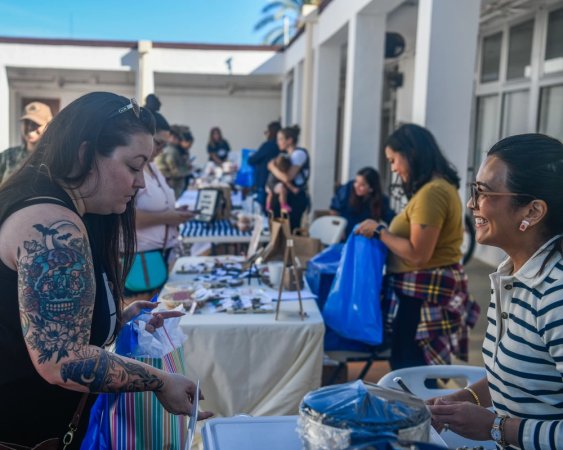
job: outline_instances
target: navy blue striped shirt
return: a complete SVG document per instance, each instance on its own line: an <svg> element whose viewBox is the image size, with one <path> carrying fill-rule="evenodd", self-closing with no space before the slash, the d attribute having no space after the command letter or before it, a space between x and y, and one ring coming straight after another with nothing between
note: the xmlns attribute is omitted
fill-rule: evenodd
<svg viewBox="0 0 563 450"><path fill-rule="evenodd" d="M522 449L550 449L563 448L563 258L559 252L552 256L540 275L540 269L553 244L554 238L539 249L518 272L512 274L513 265L510 259L505 260L490 277L492 285L491 302L487 313L488 325L483 346L483 353L492 401L497 413L523 419L520 429L520 444Z"/></svg>

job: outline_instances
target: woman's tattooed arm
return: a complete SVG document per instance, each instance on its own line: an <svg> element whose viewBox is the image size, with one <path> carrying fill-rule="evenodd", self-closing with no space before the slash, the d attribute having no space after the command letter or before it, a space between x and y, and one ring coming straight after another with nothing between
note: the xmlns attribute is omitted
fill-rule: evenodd
<svg viewBox="0 0 563 450"><path fill-rule="evenodd" d="M87 389L92 392L137 391L159 390L163 387L162 372L141 363L114 354L89 344L96 289L93 263L87 236L83 226L69 219L60 219L47 223L35 223L32 227L30 238L22 242L17 251L17 261L20 313L23 335L36 369L47 381L77 390Z"/></svg>

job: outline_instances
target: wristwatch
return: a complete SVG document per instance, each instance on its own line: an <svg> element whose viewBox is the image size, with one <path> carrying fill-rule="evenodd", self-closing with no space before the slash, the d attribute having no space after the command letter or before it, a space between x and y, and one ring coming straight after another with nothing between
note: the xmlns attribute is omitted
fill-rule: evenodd
<svg viewBox="0 0 563 450"><path fill-rule="evenodd" d="M490 433L492 439L503 448L507 445L504 439L504 429L503 429L505 421L508 416L496 415Z"/></svg>
<svg viewBox="0 0 563 450"><path fill-rule="evenodd" d="M374 231L375 234L380 235L383 230L387 229L387 227L383 224L378 224Z"/></svg>

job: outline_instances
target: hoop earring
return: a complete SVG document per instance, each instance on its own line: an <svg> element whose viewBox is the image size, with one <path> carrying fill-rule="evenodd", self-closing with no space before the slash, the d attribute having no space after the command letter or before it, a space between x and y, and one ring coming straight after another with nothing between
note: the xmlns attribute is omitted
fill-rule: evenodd
<svg viewBox="0 0 563 450"><path fill-rule="evenodd" d="M530 225L529 221L525 220L522 220L521 225L520 223L519 229L520 231L525 232Z"/></svg>

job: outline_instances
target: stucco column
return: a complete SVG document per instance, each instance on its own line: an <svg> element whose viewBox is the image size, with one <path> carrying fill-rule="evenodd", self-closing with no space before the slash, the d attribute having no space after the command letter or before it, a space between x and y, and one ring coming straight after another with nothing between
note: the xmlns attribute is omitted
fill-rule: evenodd
<svg viewBox="0 0 563 450"><path fill-rule="evenodd" d="M315 56L315 66L313 88L313 98L311 132L311 145L309 149L311 161L311 176L309 184L312 201L312 210L319 209L328 209L333 192L336 148L338 96L340 65L340 49L336 46L321 45L317 50Z"/></svg>
<svg viewBox="0 0 563 450"><path fill-rule="evenodd" d="M136 76L136 97L140 104L143 104L147 95L155 92L154 77L154 72L151 55L152 45L152 41L138 41L138 62Z"/></svg>
<svg viewBox="0 0 563 450"><path fill-rule="evenodd" d="M473 0L421 0L418 9L418 18L413 101L413 121L430 129L447 158L455 165L462 180L460 196L465 199L470 138L474 72L476 57L479 22L480 2Z"/></svg>
<svg viewBox="0 0 563 450"><path fill-rule="evenodd" d="M348 57L346 75L346 96L344 108L344 123L341 180L344 182L352 178L359 169L365 166L370 166L378 168L381 119L382 87L384 71L384 48L386 24L386 15L371 15L363 13L355 15L349 23L348 42Z"/></svg>
<svg viewBox="0 0 563 450"><path fill-rule="evenodd" d="M282 81L281 92L281 112L280 110L281 123L285 123L288 116L288 110L291 105L288 105L288 92L290 77L286 74Z"/></svg>
<svg viewBox="0 0 563 450"><path fill-rule="evenodd" d="M8 80L6 67L2 65L0 67L0 152L7 148L8 148L10 143L9 139L10 131L10 101Z"/></svg>
<svg viewBox="0 0 563 450"><path fill-rule="evenodd" d="M302 130L301 137L301 144L307 148L311 148L311 135L313 99L313 94L314 58L314 51L313 47L314 29L317 19L317 13L315 9L303 18L305 25L305 52L303 64L303 81L302 102L301 125Z"/></svg>
<svg viewBox="0 0 563 450"><path fill-rule="evenodd" d="M294 67L293 72L293 97L292 112L291 117L293 122L291 123L284 124L284 126L290 126L296 124L300 124L302 115L302 108L303 78L303 68L304 64L302 60Z"/></svg>

